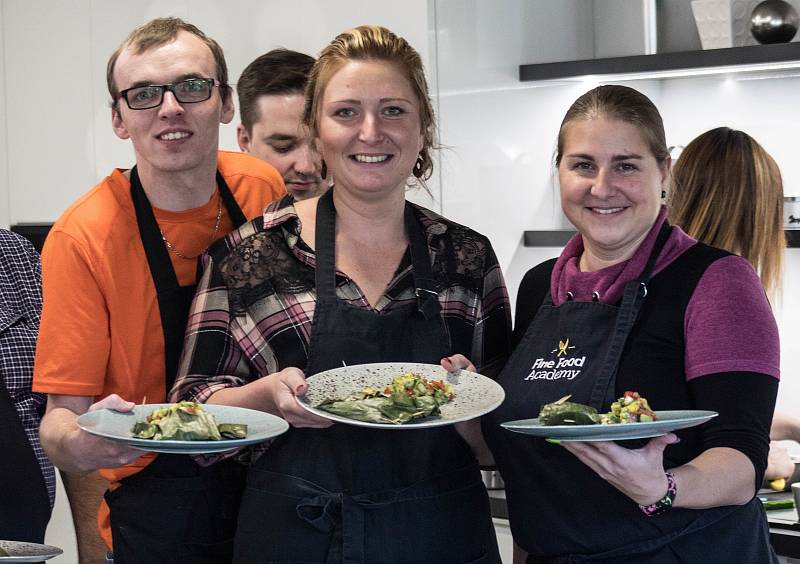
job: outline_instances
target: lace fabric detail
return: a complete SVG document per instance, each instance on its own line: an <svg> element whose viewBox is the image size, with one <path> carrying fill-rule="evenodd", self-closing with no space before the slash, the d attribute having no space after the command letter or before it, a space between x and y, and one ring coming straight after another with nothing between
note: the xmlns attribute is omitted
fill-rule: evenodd
<svg viewBox="0 0 800 564"><path fill-rule="evenodd" d="M228 290L230 313L235 316L243 315L252 304L274 294L294 294L313 291L315 284L315 275L312 267L298 257L297 252L313 257L313 252L304 245L297 232L296 216L283 206L277 206L275 213L285 214L287 220L267 226L250 224L256 231L247 233L243 239L219 253L218 269ZM439 289L458 286L480 293L487 268L493 266L496 260L492 257L490 244L485 237L463 226L451 222L427 210L415 206L414 212L419 218L427 235L432 262L432 271ZM387 291L392 295L405 289L406 278L392 280ZM408 265L407 253L398 271L398 275L405 271L403 264ZM404 288L396 287L399 282Z"/></svg>
<svg viewBox="0 0 800 564"><path fill-rule="evenodd" d="M219 265L219 270L228 289L231 315L242 315L252 303L276 293L296 293L308 291L314 287L315 279L313 269L299 260L293 253L286 242L287 234L282 228L259 232L233 247Z"/></svg>
<svg viewBox="0 0 800 564"><path fill-rule="evenodd" d="M486 238L471 230L459 225L451 224L444 234L434 236L431 242L431 246L435 251L433 266L433 273L439 283L443 287L458 285L478 292L482 285L487 267L488 254L490 246Z"/></svg>

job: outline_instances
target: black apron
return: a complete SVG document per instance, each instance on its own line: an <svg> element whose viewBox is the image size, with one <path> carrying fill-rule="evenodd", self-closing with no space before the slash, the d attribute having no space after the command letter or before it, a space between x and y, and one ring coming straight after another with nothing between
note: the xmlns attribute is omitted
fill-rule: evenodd
<svg viewBox="0 0 800 564"><path fill-rule="evenodd" d="M42 543L51 512L48 494L42 472L1 375L0 376L0 450L2 457L0 464L0 484L4 484L0 498L0 539Z"/></svg>
<svg viewBox="0 0 800 564"><path fill-rule="evenodd" d="M388 431L338 424L326 429L293 428L277 439L248 472L247 490L242 500L234 552L235 562L373 563L491 563L500 562L486 492L473 454L452 426L429 429ZM349 305L336 297L335 249L335 212L331 190L318 201L316 227L316 307L312 325L307 376L343 365L398 361L436 363L452 349L441 317L437 285L433 279L425 235L410 205L406 203L405 216L417 301L406 308L382 314Z"/></svg>
<svg viewBox="0 0 800 564"><path fill-rule="evenodd" d="M122 480L119 488L104 495L110 509L115 564L181 561L217 563L230 562L233 536L239 500L244 483L244 467L232 461L224 461L208 467L200 467L189 456L162 454L140 472ZM186 324L196 285L180 286L152 209L134 166L131 172L131 192L141 239L156 290L164 338L166 391L173 385L183 345ZM247 221L221 174L217 172L216 179L222 200L236 228Z"/></svg>
<svg viewBox="0 0 800 564"><path fill-rule="evenodd" d="M498 427L498 422L535 416L542 405L571 394L570 401L591 405L601 412L607 411L616 394L616 376L623 352L643 304L654 266L671 230L665 221L641 276L626 284L620 307L598 302L567 302L555 307L549 292L498 379L507 394L505 404L490 416L492 422L484 428L505 480L512 532L518 544L531 553L527 563L563 563L583 561L660 563L673 562L711 562L716 554L724 555L722 562L731 561L732 553L743 562L772 562L768 544L763 544L766 528L753 527L764 514L758 499L742 507L722 507L699 511L678 509L648 519L636 506L567 451L539 439L515 435ZM576 524L575 511L582 511L598 525ZM729 543L743 538L748 542L742 543L733 553ZM625 441L624 446L641 446L645 441ZM612 531L601 525L605 513Z"/></svg>

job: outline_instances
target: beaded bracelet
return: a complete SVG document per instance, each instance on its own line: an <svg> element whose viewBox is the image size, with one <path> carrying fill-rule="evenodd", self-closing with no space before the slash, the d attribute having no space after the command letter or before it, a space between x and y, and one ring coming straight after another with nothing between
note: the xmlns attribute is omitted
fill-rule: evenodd
<svg viewBox="0 0 800 564"><path fill-rule="evenodd" d="M640 510L649 517L661 514L672 508L674 499L676 495L677 491L675 478L670 471L665 472L668 482L668 487L667 492L664 497L652 504L645 506L639 505Z"/></svg>

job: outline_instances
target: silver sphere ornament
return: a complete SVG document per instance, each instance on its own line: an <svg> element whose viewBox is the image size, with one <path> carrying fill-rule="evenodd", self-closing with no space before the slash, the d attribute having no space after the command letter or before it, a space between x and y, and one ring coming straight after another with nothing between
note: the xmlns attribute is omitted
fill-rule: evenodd
<svg viewBox="0 0 800 564"><path fill-rule="evenodd" d="M754 9L751 16L751 32L755 39L762 44L783 43L791 41L797 32L800 19L797 12L793 6L784 0L765 0L757 5Z"/></svg>

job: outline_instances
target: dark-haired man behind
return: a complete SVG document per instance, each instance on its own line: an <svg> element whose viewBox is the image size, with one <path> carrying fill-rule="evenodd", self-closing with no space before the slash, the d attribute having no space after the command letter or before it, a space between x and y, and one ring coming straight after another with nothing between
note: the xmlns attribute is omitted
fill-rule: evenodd
<svg viewBox="0 0 800 564"><path fill-rule="evenodd" d="M241 75L237 85L241 120L236 132L241 150L265 161L275 167L282 176L288 192L296 199L304 199L319 195L327 188L327 182L320 176L320 158L311 145L307 127L302 123L305 84L315 61L312 57L298 52L284 49L275 49L260 56L248 65Z"/></svg>

